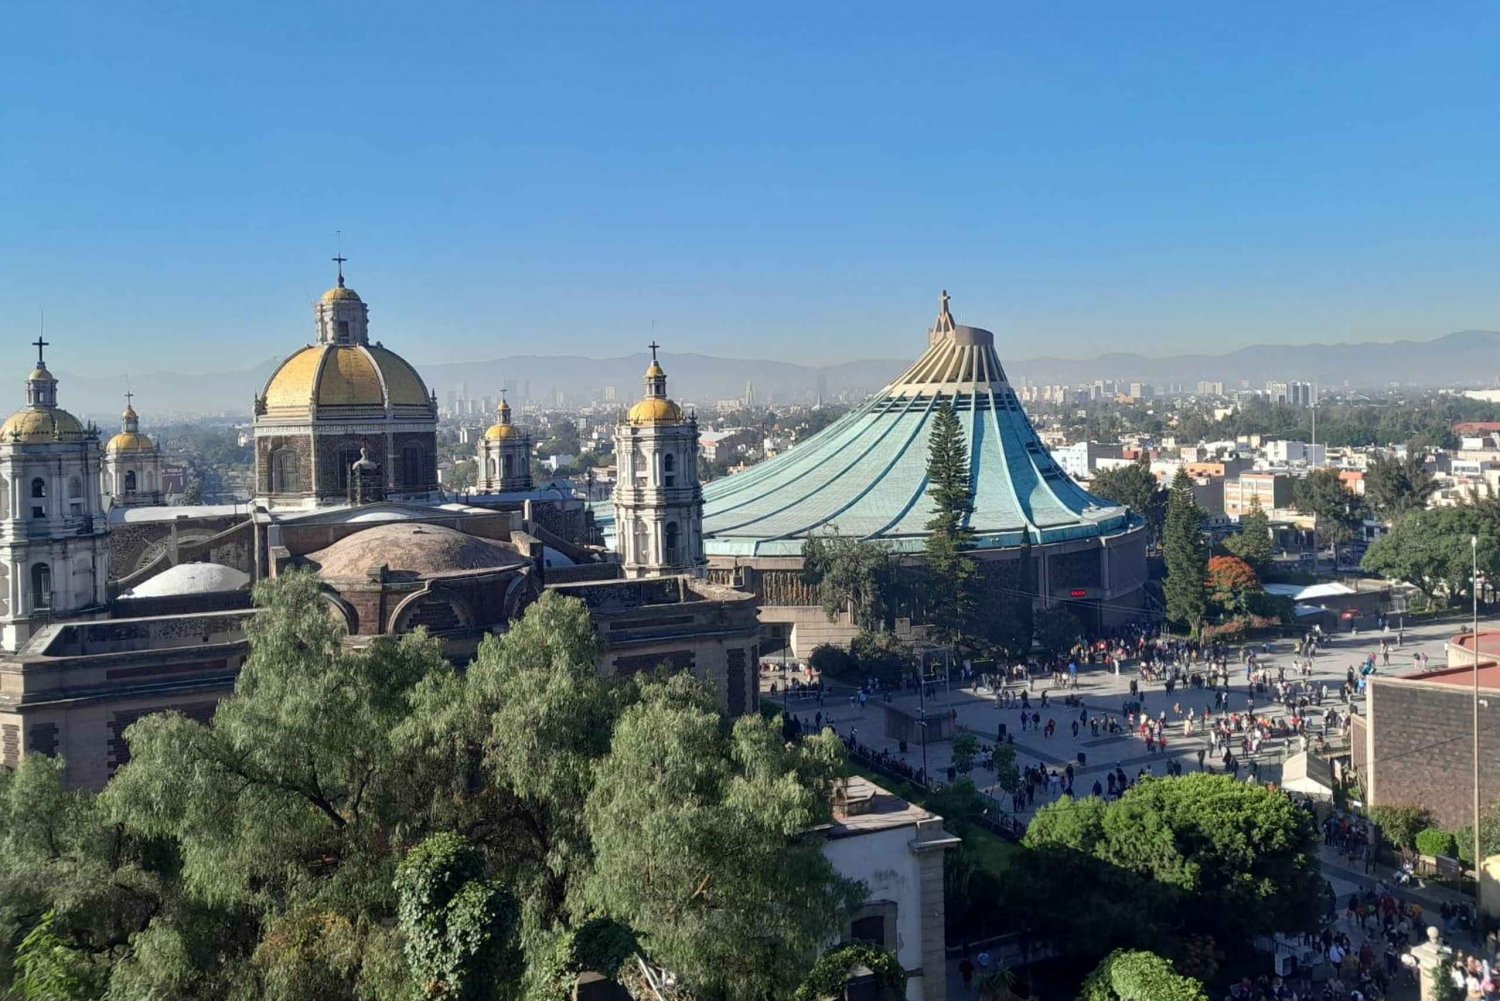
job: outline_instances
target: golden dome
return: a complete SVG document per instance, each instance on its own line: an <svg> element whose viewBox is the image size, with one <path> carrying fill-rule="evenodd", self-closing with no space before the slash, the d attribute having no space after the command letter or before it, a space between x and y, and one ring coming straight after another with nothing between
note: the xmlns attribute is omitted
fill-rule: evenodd
<svg viewBox="0 0 1500 1001"><path fill-rule="evenodd" d="M55 377L43 366L40 365L33 370L27 378L27 381L56 381Z"/></svg>
<svg viewBox="0 0 1500 1001"><path fill-rule="evenodd" d="M122 420L127 421L133 421L138 420L138 415L131 404L128 404L122 414Z"/></svg>
<svg viewBox="0 0 1500 1001"><path fill-rule="evenodd" d="M362 345L316 345L302 349L284 361L267 383L263 395L267 409L350 406L384 408L388 402L393 407L431 407L427 387L413 368L398 355L382 347Z"/></svg>
<svg viewBox="0 0 1500 1001"><path fill-rule="evenodd" d="M360 301L358 294L352 289L342 285L338 285L324 293L321 299L325 302L340 300L351 300Z"/></svg>
<svg viewBox="0 0 1500 1001"><path fill-rule="evenodd" d="M147 435L136 432L122 432L113 436L107 443L105 447L108 453L151 451L155 446Z"/></svg>
<svg viewBox="0 0 1500 1001"><path fill-rule="evenodd" d="M627 417L628 423L635 425L678 423L684 419L681 407L673 401L664 397L647 397L630 408Z"/></svg>
<svg viewBox="0 0 1500 1001"><path fill-rule="evenodd" d="M665 372L654 358L645 375L646 378L665 377Z"/></svg>
<svg viewBox="0 0 1500 1001"><path fill-rule="evenodd" d="M28 407L15 413L0 426L0 442L35 442L55 440L77 440L86 437L87 433L79 420L68 412L54 407Z"/></svg>
<svg viewBox="0 0 1500 1001"><path fill-rule="evenodd" d="M520 438L522 434L521 429L511 424L494 424L487 429L484 436L486 440L507 440Z"/></svg>

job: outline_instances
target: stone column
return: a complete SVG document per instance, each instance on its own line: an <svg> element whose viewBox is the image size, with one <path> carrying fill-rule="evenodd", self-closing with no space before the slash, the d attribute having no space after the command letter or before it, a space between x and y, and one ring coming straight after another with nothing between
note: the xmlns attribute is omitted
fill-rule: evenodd
<svg viewBox="0 0 1500 1001"><path fill-rule="evenodd" d="M1411 955L1418 965L1420 980L1420 1001L1437 1001L1438 995L1437 977L1444 962L1452 953L1452 949L1443 945L1438 930L1430 926L1427 930L1427 941L1411 949Z"/></svg>

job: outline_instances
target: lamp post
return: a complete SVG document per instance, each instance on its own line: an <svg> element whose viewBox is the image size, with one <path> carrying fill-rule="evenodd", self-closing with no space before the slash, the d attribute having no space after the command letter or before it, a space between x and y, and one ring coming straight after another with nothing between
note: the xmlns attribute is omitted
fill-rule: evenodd
<svg viewBox="0 0 1500 1001"><path fill-rule="evenodd" d="M1484 915L1482 903L1483 899L1481 840L1481 822L1479 720L1479 705L1480 640L1478 628L1478 597L1477 534L1471 536L1472 570L1472 591L1473 689L1472 721L1473 725L1473 844L1476 885L1476 923L1478 927L1483 927Z"/></svg>

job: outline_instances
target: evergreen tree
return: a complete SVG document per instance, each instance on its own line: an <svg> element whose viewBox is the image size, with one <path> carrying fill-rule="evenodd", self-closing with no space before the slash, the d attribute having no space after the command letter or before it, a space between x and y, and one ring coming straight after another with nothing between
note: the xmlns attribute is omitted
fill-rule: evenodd
<svg viewBox="0 0 1500 1001"><path fill-rule="evenodd" d="M1179 471L1171 486L1164 536L1164 554L1167 574L1164 586L1167 617L1188 627L1192 635L1196 636L1201 628L1207 608L1206 586L1208 553L1203 534L1205 512L1196 503L1192 489L1192 482L1183 469Z"/></svg>
<svg viewBox="0 0 1500 1001"><path fill-rule="evenodd" d="M1161 488L1143 456L1139 461L1095 472L1088 486L1089 492L1097 497L1127 506L1132 512L1144 518L1147 524L1149 542L1154 544L1160 540L1167 511L1167 491Z"/></svg>
<svg viewBox="0 0 1500 1001"><path fill-rule="evenodd" d="M956 643L971 630L977 605L980 579L977 564L963 552L972 543L972 531L967 524L973 508L968 449L961 425L950 404L937 411L929 441L927 492L933 503L933 514L926 526L929 533L925 550L929 578L929 619L937 635L947 643Z"/></svg>
<svg viewBox="0 0 1500 1001"><path fill-rule="evenodd" d="M1250 511L1240 517L1240 531L1225 540L1224 546L1231 554L1244 560L1260 574L1270 568L1274 552L1269 519L1260 505L1258 498L1253 498Z"/></svg>

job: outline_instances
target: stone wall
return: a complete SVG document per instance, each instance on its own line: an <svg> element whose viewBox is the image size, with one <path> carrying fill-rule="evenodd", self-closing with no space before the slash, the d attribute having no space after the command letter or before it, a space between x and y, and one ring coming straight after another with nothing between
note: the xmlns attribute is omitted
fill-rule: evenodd
<svg viewBox="0 0 1500 1001"><path fill-rule="evenodd" d="M179 562L217 562L253 574L253 528L245 515L231 516L189 517L158 521L131 521L111 524L108 536L110 580L120 580L146 568L164 552L170 555L175 543ZM244 529L226 538L216 538L237 525ZM173 564L169 561L159 565L163 569ZM215 540L212 546L204 545L210 538Z"/></svg>
<svg viewBox="0 0 1500 1001"><path fill-rule="evenodd" d="M290 448L298 457L298 473L300 490L286 496L307 496L311 494L313 481L312 458L312 440L310 434L299 434L255 436L255 479L257 496L272 496L272 479L271 454L282 448Z"/></svg>
<svg viewBox="0 0 1500 1001"><path fill-rule="evenodd" d="M1362 765L1370 804L1392 806L1421 805L1431 810L1439 826L1452 829L1473 821L1473 691L1466 686L1375 675L1369 687L1366 751ZM1486 809L1500 798L1500 691L1481 689L1479 742L1481 802Z"/></svg>

